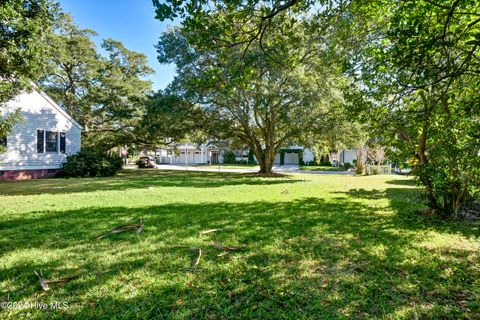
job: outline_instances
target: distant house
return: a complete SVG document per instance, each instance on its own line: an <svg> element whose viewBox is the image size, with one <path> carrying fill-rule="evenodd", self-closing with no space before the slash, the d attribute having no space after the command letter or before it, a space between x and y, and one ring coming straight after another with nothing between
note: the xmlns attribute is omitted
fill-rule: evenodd
<svg viewBox="0 0 480 320"><path fill-rule="evenodd" d="M18 180L45 177L55 175L65 161L67 156L77 153L80 149L82 127L62 108L43 92L36 88L31 92L21 94L0 108L0 114L4 116L19 108L23 119L18 123L7 137L0 137L0 143L6 147L6 152L0 154L0 180Z"/></svg>
<svg viewBox="0 0 480 320"><path fill-rule="evenodd" d="M223 163L223 150L219 148L213 143L208 143L199 145L192 143L182 143L170 148L157 149L155 153L156 162L162 164L194 165L203 164L212 164ZM288 165L297 165L301 163L298 151L302 150L302 162L310 162L314 160L314 156L311 150L297 146L291 146L288 148L282 149L283 157L283 164ZM237 161L244 161L248 159L248 149L245 148L240 150L234 150L235 156ZM275 156L274 165L281 165L281 154L279 153ZM256 163L256 159L254 156L254 160Z"/></svg>
<svg viewBox="0 0 480 320"><path fill-rule="evenodd" d="M357 150L355 149L346 149L344 150L339 150L338 152L334 152L330 153L330 160L334 166L341 166L345 164L346 163L350 163L352 166L355 160L356 162L357 154Z"/></svg>
<svg viewBox="0 0 480 320"><path fill-rule="evenodd" d="M155 154L157 163L166 164L193 165L200 164L212 164L223 163L223 152L212 143L198 145L193 143L181 143L183 144L178 144L173 147L169 148L158 149Z"/></svg>

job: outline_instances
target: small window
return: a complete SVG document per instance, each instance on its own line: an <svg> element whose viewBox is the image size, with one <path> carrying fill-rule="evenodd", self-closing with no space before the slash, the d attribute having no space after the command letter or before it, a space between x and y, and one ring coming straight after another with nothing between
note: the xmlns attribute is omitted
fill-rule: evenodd
<svg viewBox="0 0 480 320"><path fill-rule="evenodd" d="M61 132L60 135L60 153L65 153L66 151L66 134L65 132Z"/></svg>
<svg viewBox="0 0 480 320"><path fill-rule="evenodd" d="M51 131L46 131L46 138L45 136L46 144L46 152L58 152L58 136L57 132Z"/></svg>
<svg viewBox="0 0 480 320"><path fill-rule="evenodd" d="M44 130L37 130L37 153L44 153Z"/></svg>
<svg viewBox="0 0 480 320"><path fill-rule="evenodd" d="M7 137L5 136L1 137L0 138L0 147L7 147Z"/></svg>
<svg viewBox="0 0 480 320"><path fill-rule="evenodd" d="M0 176L3 176L4 175L4 171L0 171Z"/></svg>

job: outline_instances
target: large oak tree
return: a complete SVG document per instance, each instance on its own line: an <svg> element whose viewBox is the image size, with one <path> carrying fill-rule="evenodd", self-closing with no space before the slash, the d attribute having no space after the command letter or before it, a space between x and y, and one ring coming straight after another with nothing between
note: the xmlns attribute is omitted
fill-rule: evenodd
<svg viewBox="0 0 480 320"><path fill-rule="evenodd" d="M219 39L226 37L225 30L217 29L201 35L203 41L193 40L198 34L187 28L176 28L162 35L158 47L160 62L177 64L178 75L174 84L184 98L201 106L205 113L205 128L211 135L223 139L233 139L248 145L258 160L261 173L270 174L276 154L280 148L293 143L304 142L309 133L323 127L324 122L333 118L328 117L329 111L333 106L343 104L342 90L347 81L340 75L340 70L332 57L335 55L325 33L320 34L327 40L320 46L311 41L313 36L307 32L311 26L307 20L298 20L294 17L285 13L282 18L277 20L268 34L263 35L261 44L252 44L241 50L235 47L217 46ZM222 11L209 14L212 21L222 21L229 15ZM245 26L243 21L233 20L230 23L239 23L239 28ZM286 42L282 39L287 33L292 41ZM268 47L268 58L264 55Z"/></svg>
<svg viewBox="0 0 480 320"><path fill-rule="evenodd" d="M83 145L101 150L107 150L113 147L135 140L134 131L137 124L143 114L147 96L151 91L151 82L144 78L154 71L148 66L146 55L127 49L119 40L107 39L102 42L102 55L91 38L96 34L93 30L78 28L67 14L57 21L56 31L48 39L51 50L47 75L41 82L43 88L75 118L84 128L83 134L84 138Z"/></svg>

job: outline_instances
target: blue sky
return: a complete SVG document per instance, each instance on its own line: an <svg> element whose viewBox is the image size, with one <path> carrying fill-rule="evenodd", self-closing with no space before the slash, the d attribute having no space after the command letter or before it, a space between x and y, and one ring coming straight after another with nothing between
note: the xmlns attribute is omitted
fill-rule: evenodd
<svg viewBox="0 0 480 320"><path fill-rule="evenodd" d="M144 53L148 58L150 66L155 70L156 74L150 77L153 83L153 90L163 89L173 78L175 74L175 67L172 65L161 65L157 60L157 55L154 46L157 42L161 32L166 30L168 26L174 25L170 21L164 22L154 19L155 13L151 0L59 0L61 6L63 10L73 15L75 23L83 28L89 28L95 30L98 34L95 40L99 47L102 39L111 38L122 41L128 49Z"/></svg>

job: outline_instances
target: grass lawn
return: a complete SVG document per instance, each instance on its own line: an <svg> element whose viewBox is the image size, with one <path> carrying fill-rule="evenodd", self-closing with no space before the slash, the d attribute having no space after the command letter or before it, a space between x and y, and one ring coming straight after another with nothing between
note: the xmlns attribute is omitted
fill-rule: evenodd
<svg viewBox="0 0 480 320"><path fill-rule="evenodd" d="M258 168L259 166L255 164L219 164L221 165L215 164L211 164L213 165L199 165L193 166L191 167L200 168L216 168L221 167L219 168L234 169L249 169Z"/></svg>
<svg viewBox="0 0 480 320"><path fill-rule="evenodd" d="M346 171L344 167L342 166L338 167L330 166L300 166L300 170L309 171L333 171L337 172L342 171Z"/></svg>
<svg viewBox="0 0 480 320"><path fill-rule="evenodd" d="M62 319L66 318L127 319L300 319L373 318L396 319L476 319L480 318L480 252L479 225L459 222L446 222L418 215L415 210L422 207L420 192L409 178L401 176L299 175L276 178L261 178L230 173L148 171L129 170L114 178L58 179L0 183L0 301L42 303L68 303L68 307L60 310L20 309L0 309L0 319ZM145 219L145 227L139 238L133 232L118 234L99 241L96 237L121 224L136 222ZM33 270L42 270L46 278L53 279L74 275L80 277L65 284L51 285L51 291L43 292ZM221 251L209 245L213 242L245 248L220 256ZM199 247L203 253L196 271L190 269L198 254ZM224 228L202 236L198 232L213 228Z"/></svg>

